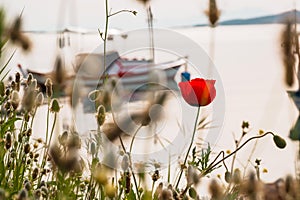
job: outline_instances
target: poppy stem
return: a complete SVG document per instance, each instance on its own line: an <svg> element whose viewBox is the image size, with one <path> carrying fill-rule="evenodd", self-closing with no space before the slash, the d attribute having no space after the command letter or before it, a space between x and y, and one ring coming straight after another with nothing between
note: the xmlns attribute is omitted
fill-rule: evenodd
<svg viewBox="0 0 300 200"><path fill-rule="evenodd" d="M192 137L188 150L185 156L184 163L183 161L183 166L185 166L188 158L189 153L192 147L195 135L197 128L197 124L200 112L200 105L197 110L197 113L194 126ZM179 176L177 181L175 189L176 188L178 188L179 183L183 172L183 168L181 168Z"/></svg>

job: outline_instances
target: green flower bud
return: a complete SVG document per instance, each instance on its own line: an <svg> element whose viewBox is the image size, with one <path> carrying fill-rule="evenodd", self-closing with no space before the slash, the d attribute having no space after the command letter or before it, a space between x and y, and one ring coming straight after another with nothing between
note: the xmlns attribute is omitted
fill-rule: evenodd
<svg viewBox="0 0 300 200"><path fill-rule="evenodd" d="M50 103L50 111L53 112L58 113L60 111L60 107L59 104L58 99L54 98L56 99L52 99Z"/></svg>
<svg viewBox="0 0 300 200"><path fill-rule="evenodd" d="M196 199L197 197L197 192L196 191L192 186L189 190L189 195L192 199Z"/></svg>
<svg viewBox="0 0 300 200"><path fill-rule="evenodd" d="M228 171L226 171L225 174L225 181L228 183L232 182L231 181L231 173Z"/></svg>
<svg viewBox="0 0 300 200"><path fill-rule="evenodd" d="M277 135L274 135L273 140L277 147L281 149L282 149L286 147L286 141L284 139Z"/></svg>

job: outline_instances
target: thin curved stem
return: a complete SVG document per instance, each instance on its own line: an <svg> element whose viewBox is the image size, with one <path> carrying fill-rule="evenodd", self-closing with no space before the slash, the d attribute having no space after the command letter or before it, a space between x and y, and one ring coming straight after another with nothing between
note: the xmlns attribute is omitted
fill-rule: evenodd
<svg viewBox="0 0 300 200"><path fill-rule="evenodd" d="M137 181L135 175L133 171L131 157L130 153L129 155L130 165L129 167L133 177L134 183L136 190L137 195L139 200L141 199L139 192L138 187ZM120 135L119 138L122 148L125 153L127 153L125 146L121 137Z"/></svg>
<svg viewBox="0 0 300 200"><path fill-rule="evenodd" d="M133 146L134 141L136 136L140 129L141 129L142 125L140 125L135 132L133 136L130 144L129 153L131 154Z"/></svg>
<svg viewBox="0 0 300 200"><path fill-rule="evenodd" d="M105 24L104 39L103 53L104 53L103 61L104 69L104 75L106 75L106 59L107 43L108 28L109 24L109 15L108 4L108 0L105 0L105 11L106 17Z"/></svg>
<svg viewBox="0 0 300 200"><path fill-rule="evenodd" d="M48 151L49 149L52 138L56 123L57 119L57 113L55 113L54 116L54 120L50 135L48 147Z"/></svg>
<svg viewBox="0 0 300 200"><path fill-rule="evenodd" d="M183 165L185 165L187 161L189 153L192 147L196 131L197 127L197 124L200 112L200 105L197 110L197 113L194 126L193 133L189 147L184 160ZM183 171L183 169L181 169L180 172L175 188L179 188L178 187Z"/></svg>
<svg viewBox="0 0 300 200"><path fill-rule="evenodd" d="M49 150L52 137L56 123L57 119L57 113L54 114L54 119L52 127L50 134L50 137L48 142L44 144L46 145L45 148L46 148L45 150L42 158L43 160L42 159L41 169L43 169L45 165L47 160L46 158L48 154ZM38 184L40 184L41 178L43 176L40 176L40 178L38 182Z"/></svg>
<svg viewBox="0 0 300 200"><path fill-rule="evenodd" d="M116 12L109 14L108 17L111 17L120 13L126 12L131 13L135 12L134 11L126 9L122 9L124 10L120 10Z"/></svg>
<svg viewBox="0 0 300 200"><path fill-rule="evenodd" d="M226 156L222 158L222 159L217 162L216 162L217 158L214 160L204 172L202 172L200 176L203 176L212 169L219 165L221 163L225 161L225 160L233 155L242 148L248 143L253 140L256 139L258 139L266 136L267 135L271 134L271 135L275 136L273 132L266 132L265 134L257 136L252 137L247 140L240 146L234 151ZM214 163L215 161L216 163Z"/></svg>
<svg viewBox="0 0 300 200"><path fill-rule="evenodd" d="M48 107L47 111L46 126L46 138L45 142L47 145L48 141L48 139L49 129L48 131L49 127L49 122L50 108L50 100L51 100L48 96Z"/></svg>
<svg viewBox="0 0 300 200"><path fill-rule="evenodd" d="M33 126L33 122L37 111L37 106L36 108L35 106L34 111L31 121L30 128L34 127Z"/></svg>

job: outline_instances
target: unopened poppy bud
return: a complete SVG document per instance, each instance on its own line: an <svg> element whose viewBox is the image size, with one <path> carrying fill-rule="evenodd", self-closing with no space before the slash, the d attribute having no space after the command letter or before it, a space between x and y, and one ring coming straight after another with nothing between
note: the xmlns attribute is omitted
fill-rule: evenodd
<svg viewBox="0 0 300 200"><path fill-rule="evenodd" d="M53 93L53 84L50 78L47 78L45 82L46 92L47 97L50 98L52 97Z"/></svg>
<svg viewBox="0 0 300 200"><path fill-rule="evenodd" d="M105 114L106 111L104 106L102 105L100 105L97 109L97 113L96 115L98 126L102 126L104 124L106 115Z"/></svg>
<svg viewBox="0 0 300 200"><path fill-rule="evenodd" d="M56 99L52 99L50 103L50 111L53 112L58 113L60 110L60 108L58 100L55 98Z"/></svg>
<svg viewBox="0 0 300 200"><path fill-rule="evenodd" d="M196 199L197 197L197 192L196 191L192 186L189 190L189 195L192 199Z"/></svg>
<svg viewBox="0 0 300 200"><path fill-rule="evenodd" d="M1 97L5 95L5 85L3 81L0 81L0 95Z"/></svg>
<svg viewBox="0 0 300 200"><path fill-rule="evenodd" d="M20 101L19 93L18 92L14 90L11 94L11 101L12 107L16 110L18 108Z"/></svg>
<svg viewBox="0 0 300 200"><path fill-rule="evenodd" d="M42 105L44 101L44 96L42 92L39 92L37 96L36 95L35 103L36 107L38 107Z"/></svg>
<svg viewBox="0 0 300 200"><path fill-rule="evenodd" d="M277 147L281 149L282 149L286 147L286 141L284 139L277 135L274 135L273 140Z"/></svg>
<svg viewBox="0 0 300 200"><path fill-rule="evenodd" d="M232 182L231 181L231 173L228 171L226 171L225 174L225 181L228 183Z"/></svg>
<svg viewBox="0 0 300 200"><path fill-rule="evenodd" d="M124 154L121 164L121 167L123 171L127 171L129 167L129 158L128 154Z"/></svg>

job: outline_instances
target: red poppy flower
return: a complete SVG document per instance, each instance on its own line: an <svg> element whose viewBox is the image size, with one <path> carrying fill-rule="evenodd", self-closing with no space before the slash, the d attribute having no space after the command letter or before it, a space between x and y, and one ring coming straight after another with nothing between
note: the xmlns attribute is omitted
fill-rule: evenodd
<svg viewBox="0 0 300 200"><path fill-rule="evenodd" d="M182 82L179 83L179 88L180 86L181 93L185 101L189 104L193 106L199 107L200 106L205 106L209 104L213 101L216 96L216 90L214 86L215 82L215 80L205 80L201 78L197 78L190 81Z"/></svg>

